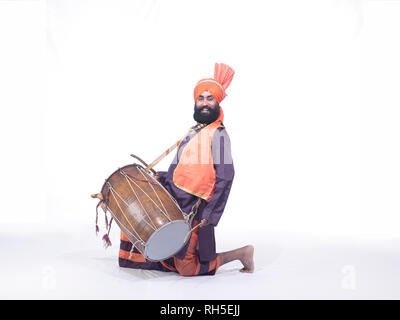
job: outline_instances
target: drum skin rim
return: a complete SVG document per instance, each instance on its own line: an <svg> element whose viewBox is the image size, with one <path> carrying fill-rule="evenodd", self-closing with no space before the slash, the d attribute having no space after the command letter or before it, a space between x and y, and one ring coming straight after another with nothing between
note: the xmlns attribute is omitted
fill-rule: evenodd
<svg viewBox="0 0 400 320"><path fill-rule="evenodd" d="M172 257L182 249L190 239L190 237L185 241L187 242L182 243L182 245L177 251L170 255L164 258L157 260L152 259L148 257L147 252L148 245L151 241L153 237L154 238L160 230L161 230L172 224L181 223L182 223L186 224L188 228L187 231L188 233L191 229L190 225L187 221L183 220L174 220L166 224L161 227L148 238L144 247L144 252L143 254L146 259L153 262L159 262L159 261L168 259Z"/></svg>

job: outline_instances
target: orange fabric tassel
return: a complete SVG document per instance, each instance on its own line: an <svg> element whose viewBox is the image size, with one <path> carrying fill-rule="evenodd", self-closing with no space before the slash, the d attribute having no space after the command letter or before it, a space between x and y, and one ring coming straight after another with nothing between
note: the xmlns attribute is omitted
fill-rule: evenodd
<svg viewBox="0 0 400 320"><path fill-rule="evenodd" d="M221 84L225 91L228 88L231 83L234 76L235 72L232 68L227 65L222 63L220 64L216 63L215 65L214 74L214 78L217 82Z"/></svg>

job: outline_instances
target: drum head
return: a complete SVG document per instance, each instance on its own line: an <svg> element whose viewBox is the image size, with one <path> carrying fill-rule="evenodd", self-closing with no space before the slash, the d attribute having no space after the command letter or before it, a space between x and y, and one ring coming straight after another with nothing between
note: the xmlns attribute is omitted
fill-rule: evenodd
<svg viewBox="0 0 400 320"><path fill-rule="evenodd" d="M184 220L175 220L163 226L151 235L146 244L144 254L145 258L152 261L158 261L167 259L179 252L183 247L186 244L183 242L186 235L190 230L190 225Z"/></svg>

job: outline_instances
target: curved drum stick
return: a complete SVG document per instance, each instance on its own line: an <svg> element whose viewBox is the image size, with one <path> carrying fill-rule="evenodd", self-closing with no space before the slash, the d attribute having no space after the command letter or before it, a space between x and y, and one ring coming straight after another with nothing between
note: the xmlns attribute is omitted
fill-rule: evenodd
<svg viewBox="0 0 400 320"><path fill-rule="evenodd" d="M186 243L188 236L197 228L202 224L200 223L198 224L193 228L189 231L188 232L185 237L183 241L183 243Z"/></svg>
<svg viewBox="0 0 400 320"><path fill-rule="evenodd" d="M142 159L137 156L133 154L130 155L135 158L141 162L145 167L148 167L148 164L142 160ZM156 171L151 168L149 169L146 168L145 170L147 171L150 170L152 171L154 175L156 175Z"/></svg>

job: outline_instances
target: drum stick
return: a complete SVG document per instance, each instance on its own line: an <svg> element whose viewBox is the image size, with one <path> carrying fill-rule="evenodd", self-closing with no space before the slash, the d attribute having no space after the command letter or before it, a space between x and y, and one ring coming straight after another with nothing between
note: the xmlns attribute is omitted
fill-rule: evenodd
<svg viewBox="0 0 400 320"><path fill-rule="evenodd" d="M186 243L187 239L190 234L191 233L202 224L200 223L197 225L188 232L185 237L183 242Z"/></svg>
<svg viewBox="0 0 400 320"><path fill-rule="evenodd" d="M146 167L148 167L148 164L142 160L142 159L137 156L133 154L130 155L135 158L141 162L142 162L142 164ZM149 170L151 170L154 174L155 176L156 172L156 171L150 168Z"/></svg>
<svg viewBox="0 0 400 320"><path fill-rule="evenodd" d="M163 153L155 160L149 165L145 168L147 171L150 170L157 164L166 156L171 152L177 147L178 147L180 143L183 139L185 137L187 136L192 129L190 129L182 139L179 140L175 143Z"/></svg>
<svg viewBox="0 0 400 320"><path fill-rule="evenodd" d="M149 165L145 168L146 171L150 170L157 164L172 151L179 145L180 141L180 140L175 143L162 154L155 160Z"/></svg>

